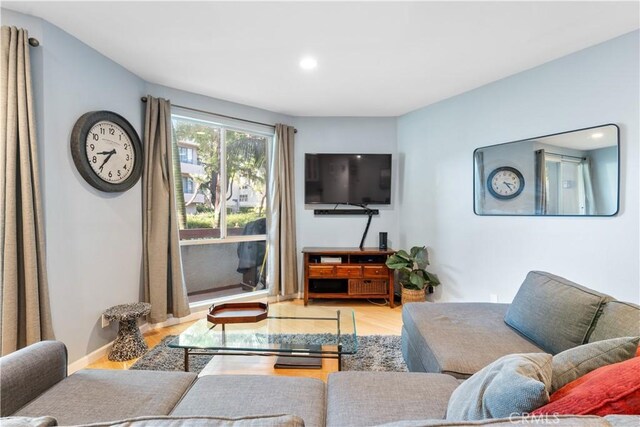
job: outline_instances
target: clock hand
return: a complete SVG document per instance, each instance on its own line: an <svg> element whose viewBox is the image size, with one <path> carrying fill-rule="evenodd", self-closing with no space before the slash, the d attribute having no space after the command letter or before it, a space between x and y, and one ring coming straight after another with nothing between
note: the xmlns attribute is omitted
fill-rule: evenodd
<svg viewBox="0 0 640 427"><path fill-rule="evenodd" d="M104 166L111 157L115 154L116 154L116 150L114 148L112 151L108 153L107 157L105 158L103 162L99 168L99 169L102 173L102 170Z"/></svg>
<svg viewBox="0 0 640 427"><path fill-rule="evenodd" d="M509 189L510 191L512 188L512 184L508 183L503 181L503 182Z"/></svg>
<svg viewBox="0 0 640 427"><path fill-rule="evenodd" d="M96 154L104 155L108 155L115 154L115 149L111 150L113 151L107 151L97 152Z"/></svg>

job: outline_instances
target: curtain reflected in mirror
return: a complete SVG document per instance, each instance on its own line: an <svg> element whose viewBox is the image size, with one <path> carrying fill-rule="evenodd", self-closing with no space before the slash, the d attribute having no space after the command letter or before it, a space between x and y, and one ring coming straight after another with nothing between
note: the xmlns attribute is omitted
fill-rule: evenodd
<svg viewBox="0 0 640 427"><path fill-rule="evenodd" d="M480 148L474 151L474 212L479 215L597 216L611 216L617 214L619 203L619 129L615 124L595 127ZM520 192L510 191L515 188L523 188Z"/></svg>

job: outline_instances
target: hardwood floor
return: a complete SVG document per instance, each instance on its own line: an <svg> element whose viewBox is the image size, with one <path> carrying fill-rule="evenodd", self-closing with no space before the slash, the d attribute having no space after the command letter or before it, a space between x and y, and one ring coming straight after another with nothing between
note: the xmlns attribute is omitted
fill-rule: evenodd
<svg viewBox="0 0 640 427"><path fill-rule="evenodd" d="M380 306L367 301L347 300L316 300L309 303L308 307L312 307L314 311L326 309L329 313L341 308L348 308L353 310L355 314L357 335L400 335L402 324L401 315L402 307L398 305L392 310L388 305ZM323 360L323 370L283 369L274 369L275 357L253 356L215 356L201 374L251 374L301 376L318 378L326 381L327 375L331 372L337 371L337 361L328 359ZM166 335L178 335L194 322L190 322L153 330L145 333L145 339L150 348L155 347ZM97 369L127 369L135 363L137 359L124 362L115 362L109 361L106 355L87 367ZM302 300L289 301L277 303L278 309L283 313L298 313L305 308ZM311 333L310 326L306 323L300 327Z"/></svg>

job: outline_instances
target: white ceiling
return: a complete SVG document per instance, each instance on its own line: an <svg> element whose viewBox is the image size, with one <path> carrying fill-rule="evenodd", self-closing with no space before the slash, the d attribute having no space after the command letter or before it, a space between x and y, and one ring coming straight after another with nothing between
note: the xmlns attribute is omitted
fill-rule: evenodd
<svg viewBox="0 0 640 427"><path fill-rule="evenodd" d="M396 116L483 85L639 28L639 2L261 2L18 2L4 1L2 7L42 18L58 26L147 81L286 114L304 116ZM298 61L305 54L317 56L318 68L312 72L299 70Z"/></svg>

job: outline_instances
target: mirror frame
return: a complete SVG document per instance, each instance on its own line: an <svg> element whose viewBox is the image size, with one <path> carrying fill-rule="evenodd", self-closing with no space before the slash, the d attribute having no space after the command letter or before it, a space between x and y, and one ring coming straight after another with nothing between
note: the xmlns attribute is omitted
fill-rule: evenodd
<svg viewBox="0 0 640 427"><path fill-rule="evenodd" d="M472 160L472 169L473 189L472 193L473 201L472 200L473 211L476 216L493 216L538 217L542 218L547 217L566 217L583 218L611 217L616 216L620 211L621 164L621 155L620 129L618 125L614 123L607 123L599 125L560 132L497 144L479 147L473 151ZM530 214L504 213L478 213L476 203L476 180L476 151L484 149L533 140L598 128L606 126L614 126L616 130L617 164L617 169L616 174L617 182L615 194L616 200L615 211L610 214L587 215L571 214L554 214L538 215L534 213Z"/></svg>

